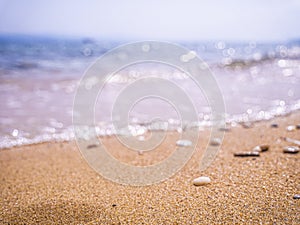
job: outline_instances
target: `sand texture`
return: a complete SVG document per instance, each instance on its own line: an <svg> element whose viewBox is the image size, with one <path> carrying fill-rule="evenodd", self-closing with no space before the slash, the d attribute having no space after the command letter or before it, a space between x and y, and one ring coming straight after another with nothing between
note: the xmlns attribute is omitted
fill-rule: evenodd
<svg viewBox="0 0 300 225"><path fill-rule="evenodd" d="M206 171L199 172L199 158L208 141L208 131L200 131L200 137L196 152L186 166L175 175L167 180L158 184L141 187L136 187L118 184L105 179L90 168L80 153L75 142L65 143L47 143L0 150L0 224L300 224L300 199L293 199L294 194L300 194L300 154L283 154L283 147L289 145L279 137L287 137L300 140L300 130L286 132L286 126L300 123L300 112L291 115L264 122L255 123L253 127L247 129L240 126L232 128L230 132L226 132L224 140L217 158ZM169 133L164 143L153 153L138 154L135 152L126 154L126 149L114 138L103 138L103 143L111 148L111 154L120 160L135 165L144 165L159 161L172 152L179 134ZM271 145L269 151L261 153L260 157L251 157L241 158L232 156L236 152L248 150L259 144L266 144ZM202 175L211 177L211 184L196 187L192 183L194 178ZM278 123L279 128L270 128L271 123Z"/></svg>

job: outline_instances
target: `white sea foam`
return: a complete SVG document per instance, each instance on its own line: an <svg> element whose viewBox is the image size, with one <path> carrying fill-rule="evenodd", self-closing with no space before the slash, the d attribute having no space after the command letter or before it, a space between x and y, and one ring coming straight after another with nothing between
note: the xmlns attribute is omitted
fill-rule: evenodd
<svg viewBox="0 0 300 225"><path fill-rule="evenodd" d="M0 120L0 149L16 146L52 141L65 141L74 140L74 133L72 125L73 101L78 83L85 70L99 56L117 44L81 40L70 43L66 40L61 42L49 41L40 41L42 48L36 45L35 52L25 46L35 46L31 41L5 41L0 58L0 95L1 99ZM204 129L212 125L210 106L201 90L187 74L176 68L156 63L147 63L126 68L113 74L103 88L95 105L95 127L90 124L85 127L81 132L83 138L89 139L89 129L95 129L98 136L125 135L131 135L142 141L148 132L172 130L181 133L188 129ZM257 43L232 44L219 41L215 43L204 43L184 44L193 52L183 58L184 61L194 57L196 53L207 62L199 67L203 68L209 66L213 73L223 95L226 108L226 122L230 126L251 121L269 120L277 116L282 116L300 109L300 51L299 43L283 44L271 44L261 45ZM114 100L126 85L146 76L159 77L170 80L179 86L192 100L198 112L199 121L182 121L176 110L169 105L154 99L146 100L135 106L129 114L129 125L116 130L111 120L111 110ZM94 87L99 79L95 77L86 84L87 89ZM146 45L143 51L152 51Z"/></svg>

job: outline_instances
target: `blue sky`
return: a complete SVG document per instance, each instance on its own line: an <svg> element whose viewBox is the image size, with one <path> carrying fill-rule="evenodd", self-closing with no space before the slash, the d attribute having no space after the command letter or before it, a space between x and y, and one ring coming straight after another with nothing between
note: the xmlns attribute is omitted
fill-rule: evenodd
<svg viewBox="0 0 300 225"><path fill-rule="evenodd" d="M35 0L20 1L16 0L0 0L0 33L9 33L51 35L76 36L120 39L121 38L138 40L143 39L176 40L256 40L263 41L286 40L300 37L300 0L271 0L267 1L251 0L247 1L231 0L188 0L182 1L172 0L130 0L124 1L110 0L92 0L88 1L80 0L51 0L47 1Z"/></svg>

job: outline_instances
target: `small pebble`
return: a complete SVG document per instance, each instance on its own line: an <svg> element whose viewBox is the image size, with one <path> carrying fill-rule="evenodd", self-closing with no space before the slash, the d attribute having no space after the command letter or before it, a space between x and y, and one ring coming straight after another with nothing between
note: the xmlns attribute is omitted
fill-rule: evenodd
<svg viewBox="0 0 300 225"><path fill-rule="evenodd" d="M201 177L196 178L193 180L193 184L196 186L201 186L206 185L210 183L211 183L211 179L210 178L205 176L201 176Z"/></svg>
<svg viewBox="0 0 300 225"><path fill-rule="evenodd" d="M220 131L229 132L230 130L230 128L226 127L222 127L224 128L219 128Z"/></svg>
<svg viewBox="0 0 300 225"><path fill-rule="evenodd" d="M269 150L269 145L258 145L260 146L255 146L252 150L252 151L257 152L264 152Z"/></svg>
<svg viewBox="0 0 300 225"><path fill-rule="evenodd" d="M87 149L96 148L98 146L95 144L90 144L92 145L88 145L87 148Z"/></svg>
<svg viewBox="0 0 300 225"><path fill-rule="evenodd" d="M192 145L192 142L188 140L178 140L176 143L177 146L186 147L188 147Z"/></svg>
<svg viewBox="0 0 300 225"><path fill-rule="evenodd" d="M288 131L292 131L296 130L296 126L292 125L290 125L286 127L287 132Z"/></svg>
<svg viewBox="0 0 300 225"><path fill-rule="evenodd" d="M234 153L234 156L237 157L256 157L260 156L260 153L256 151L251 151L253 152L244 152Z"/></svg>
<svg viewBox="0 0 300 225"><path fill-rule="evenodd" d="M138 151L138 155L143 155L144 153L144 151L140 150Z"/></svg>
<svg viewBox="0 0 300 225"><path fill-rule="evenodd" d="M293 199L300 199L300 194L295 194L293 197Z"/></svg>
<svg viewBox="0 0 300 225"><path fill-rule="evenodd" d="M221 139L219 138L212 138L210 142L210 145L215 146L219 146L221 143Z"/></svg>
<svg viewBox="0 0 300 225"><path fill-rule="evenodd" d="M242 127L248 129L248 128L252 128L253 126L254 125L250 122L244 122L243 124L242 122Z"/></svg>
<svg viewBox="0 0 300 225"><path fill-rule="evenodd" d="M112 204L112 207L116 207L117 205L116 204Z"/></svg>
<svg viewBox="0 0 300 225"><path fill-rule="evenodd" d="M274 128L278 128L279 127L278 124L274 123L270 125L272 126L270 127Z"/></svg>
<svg viewBox="0 0 300 225"><path fill-rule="evenodd" d="M297 124L296 127L296 129L300 129L300 124Z"/></svg>
<svg viewBox="0 0 300 225"><path fill-rule="evenodd" d="M283 151L284 153L295 154L299 152L299 147L297 146L287 146L283 148Z"/></svg>

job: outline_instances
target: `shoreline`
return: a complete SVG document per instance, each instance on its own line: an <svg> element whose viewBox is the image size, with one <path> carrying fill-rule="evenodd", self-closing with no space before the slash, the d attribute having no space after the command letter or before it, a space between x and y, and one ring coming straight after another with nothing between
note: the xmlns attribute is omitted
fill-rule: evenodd
<svg viewBox="0 0 300 225"><path fill-rule="evenodd" d="M76 141L74 136L74 132L70 134L70 127L65 129L69 131L66 133L61 133L55 134L55 137L49 138L49 133L47 139L42 141L38 141L35 139L39 139L44 135L38 135L31 139L27 139L25 143L20 144L0 145L0 151L16 148L28 146L33 146L41 144L54 143L61 143L72 142ZM300 109L297 108L287 112L284 114L276 114L272 115L269 119L264 119L250 120L246 122L239 120L231 120L226 122L226 128L230 128L229 129L242 126L246 123L253 124L258 124L264 122L272 121L278 118L284 118L289 116L292 114L300 114ZM184 125L189 127L190 130L191 126L193 128L198 127L200 132L203 131L207 131L211 129L211 125L209 125L210 121L209 120L205 125L193 126L194 122ZM111 131L111 134L98 133L98 137L101 139L115 137L116 134ZM182 127L177 127L171 124L170 127L172 127L171 129L163 130L164 132L173 133L178 132L180 136L180 132L176 131ZM147 132L155 132L158 130L151 130L151 128L144 134L147 135ZM110 129L110 125L103 129ZM12 142L16 143L19 141L11 140ZM233 122L236 126L230 126ZM67 136L67 138L63 138L60 136ZM136 125L145 124L142 122ZM238 115L238 117L242 118L242 115ZM168 121L161 121L164 122ZM99 128L99 126L96 127ZM8 142L8 140L5 141Z"/></svg>
<svg viewBox="0 0 300 225"><path fill-rule="evenodd" d="M207 144L209 135L208 131L199 131L200 137L195 154L184 167L172 177L160 183L142 187L136 187L114 183L104 178L91 169L81 155L74 141L57 143L52 142L23 146L0 150L0 187L1 191L0 200L0 223L25 223L29 224L36 223L48 224L52 223L77 224L81 223L100 224L186 224L190 222L196 224L236 223L241 224L268 224L272 223L287 224L300 224L300 200L292 198L296 194L300 194L300 170L299 166L300 154L283 154L283 146L292 145L280 139L280 137L287 137L300 140L300 130L286 132L286 126L300 124L300 112L298 111L283 117L277 117L271 120L253 123L251 128L235 127L225 134L221 149L213 163L205 171L199 172L199 160L203 150ZM162 145L152 154L124 153L125 148L121 146L114 137L106 137L101 139L105 145L110 146L111 152L117 159L136 165L148 165L162 160L172 151L178 138L178 134L170 132ZM233 156L234 152L250 151L255 145L270 144L270 150L257 157L238 158ZM193 179L202 175L211 177L212 182L206 186L197 187L192 184ZM271 128L272 123L278 124L278 128Z"/></svg>

